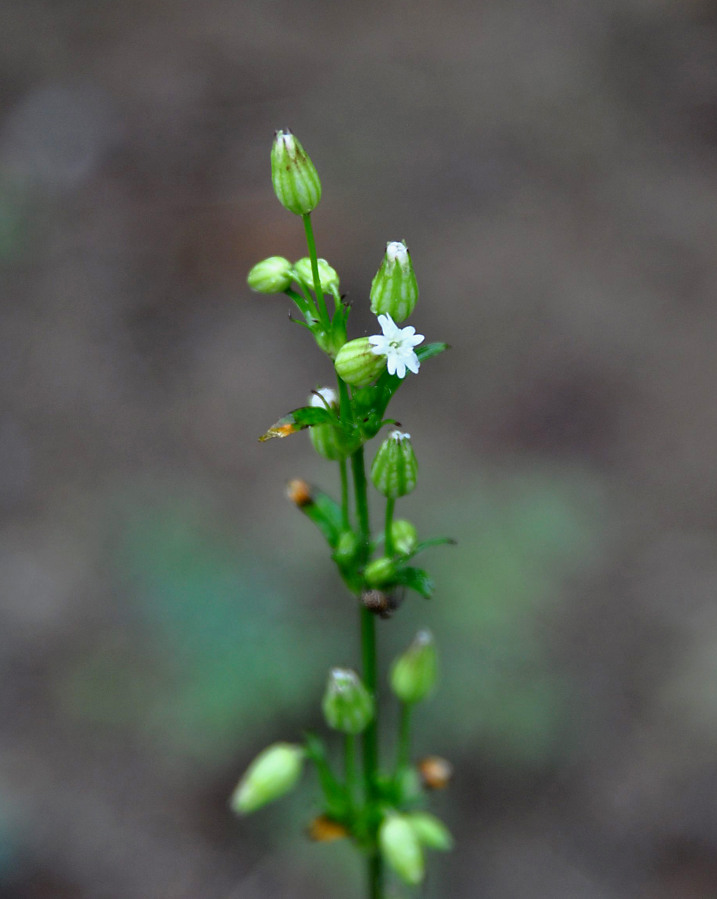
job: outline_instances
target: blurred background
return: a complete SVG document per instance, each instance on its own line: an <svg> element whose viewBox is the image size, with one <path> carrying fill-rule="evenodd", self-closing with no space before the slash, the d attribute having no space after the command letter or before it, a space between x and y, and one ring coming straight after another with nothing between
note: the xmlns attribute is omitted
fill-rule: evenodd
<svg viewBox="0 0 717 899"><path fill-rule="evenodd" d="M0 898L14 899L240 899L362 895L361 873L348 847L310 845L300 832L314 811L313 784L244 822L230 816L226 799L247 762L266 744L320 725L318 704L329 665L357 665L355 614L311 525L284 499L285 482L297 475L335 491L334 468L313 455L306 435L259 445L257 436L332 375L305 332L288 323L289 301L249 293L245 273L261 257L305 255L301 225L272 196L268 153L275 128L294 129L320 170L325 196L313 218L320 253L335 266L354 308L351 337L368 333L368 289L387 240L408 240L422 293L412 322L420 332L454 347L406 382L391 410L413 437L421 468L419 488L399 506L425 537L449 533L460 541L425 558L438 586L431 603L413 597L379 630L384 659L430 625L443 652L442 687L418 718L417 752L447 755L456 766L455 786L435 804L457 836L457 850L434 864L423 896L493 899L700 899L717 895L717 353L717 8L708 0L429 0L340 3L317 0L124 0L10 0L2 6L0 150L0 393Z"/></svg>

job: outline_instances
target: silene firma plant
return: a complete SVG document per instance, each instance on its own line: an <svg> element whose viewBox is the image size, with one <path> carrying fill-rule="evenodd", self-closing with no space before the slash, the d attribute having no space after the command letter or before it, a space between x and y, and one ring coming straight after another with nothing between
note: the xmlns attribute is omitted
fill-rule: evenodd
<svg viewBox="0 0 717 899"><path fill-rule="evenodd" d="M427 851L451 849L452 839L445 825L425 809L428 793L449 783L450 764L437 756L414 760L410 741L413 709L431 693L437 676L437 652L431 632L420 630L410 646L389 666L387 679L398 705L396 719L388 735L377 700L380 685L377 648L377 624L394 614L407 591L429 599L434 589L428 572L412 563L428 547L451 542L448 538L420 539L413 523L396 515L396 502L416 488L418 465L410 434L386 414L390 402L407 377L418 375L423 363L447 349L444 343L428 343L407 321L417 304L418 286L406 242L390 241L369 290L370 308L376 316L375 334L348 340L347 328L350 308L340 294L338 273L317 254L310 215L321 199L321 183L313 163L291 131L277 131L270 154L273 189L282 206L302 219L309 256L295 262L273 255L254 266L247 277L250 288L262 294L286 294L298 310L297 322L311 333L319 349L332 359L336 382L313 389L306 405L285 414L259 439L281 438L306 429L315 450L339 468L340 495L338 501L300 479L289 483L288 497L320 531L347 589L356 598L361 652L360 671L336 667L329 672L321 707L326 723L343 744L341 753L333 752L322 737L309 733L298 743L277 742L261 752L244 773L230 800L237 814L249 814L293 789L308 764L315 768L321 793L318 816L308 825L309 837L320 842L347 838L366 859L369 899L384 899L388 876L415 887L424 880ZM369 478L383 503L382 527L374 534L369 518ZM367 472L365 444L382 435ZM390 758L381 753L393 746Z"/></svg>

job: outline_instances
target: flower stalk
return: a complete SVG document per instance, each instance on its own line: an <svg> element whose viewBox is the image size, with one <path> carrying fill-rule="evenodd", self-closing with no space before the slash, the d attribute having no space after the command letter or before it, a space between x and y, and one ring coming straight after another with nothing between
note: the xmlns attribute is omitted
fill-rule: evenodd
<svg viewBox="0 0 717 899"><path fill-rule="evenodd" d="M303 744L278 743L259 755L235 791L231 806L244 815L294 788L304 764L314 765L322 792L321 811L308 828L312 839L323 842L349 837L366 859L368 899L385 899L389 875L415 886L424 878L426 848L448 849L450 837L437 819L415 810L427 799L419 773L410 768L412 752L411 720L415 704L429 694L435 680L435 646L425 631L391 667L390 685L399 700L395 764L382 766L382 745L389 739L380 703L379 622L394 615L407 591L429 599L434 586L426 571L411 564L414 556L429 546L449 542L445 537L420 542L414 524L394 517L397 501L417 487L417 463L409 434L395 428L380 446L370 466L370 482L385 499L384 522L377 534L372 534L365 445L393 420L385 418L388 405L409 374L417 375L423 362L448 348L442 343L425 344L413 325L398 326L413 312L418 296L416 276L405 242L389 242L369 294L379 333L347 340L349 309L340 296L338 274L317 252L311 214L321 198L321 182L309 156L290 131L278 131L271 152L272 181L277 198L286 209L302 218L308 256L292 264L283 256L270 257L250 270L249 286L259 294L281 293L294 303L301 317L294 320L312 334L317 346L335 364L336 388L313 389L307 405L283 415L260 439L282 438L309 429L312 446L322 457L338 465L339 500L297 478L288 487L289 498L323 535L339 574L355 600L358 611L360 676L350 669L332 668L322 704L326 724L343 739L343 762L337 774L323 738L308 733ZM331 313L325 299L328 293L334 299Z"/></svg>

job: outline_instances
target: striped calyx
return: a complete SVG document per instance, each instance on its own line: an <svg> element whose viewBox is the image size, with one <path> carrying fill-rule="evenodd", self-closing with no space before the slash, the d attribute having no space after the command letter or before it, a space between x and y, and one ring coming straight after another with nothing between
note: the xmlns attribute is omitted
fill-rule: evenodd
<svg viewBox="0 0 717 899"><path fill-rule="evenodd" d="M375 355L367 336L349 341L344 344L337 353L335 360L335 369L342 380L354 387L360 388L370 386L386 368L386 357L382 355Z"/></svg>
<svg viewBox="0 0 717 899"><path fill-rule="evenodd" d="M390 680L392 691L403 702L413 704L426 698L435 686L437 675L437 655L433 635L427 630L421 630L407 650L397 658L392 667L390 674Z"/></svg>
<svg viewBox="0 0 717 899"><path fill-rule="evenodd" d="M300 143L289 130L276 132L271 152L271 163L272 181L275 193L281 204L289 211L298 215L310 213L318 204L321 198L321 184L316 170L311 160Z"/></svg>
<svg viewBox="0 0 717 899"><path fill-rule="evenodd" d="M410 434L395 429L381 445L372 463L370 475L376 489L387 498L394 499L408 494L415 488L417 479L417 462L410 438Z"/></svg>
<svg viewBox="0 0 717 899"><path fill-rule="evenodd" d="M322 704L322 708L327 724L332 728L347 734L354 735L361 733L372 720L374 713L374 705L372 697L356 673L349 669L334 668L330 672Z"/></svg>
<svg viewBox="0 0 717 899"><path fill-rule="evenodd" d="M395 323L399 323L408 318L415 307L418 297L418 287L409 252L405 242L394 241L387 244L386 251L379 269L373 280L370 291L371 309L376 315L389 314Z"/></svg>
<svg viewBox="0 0 717 899"><path fill-rule="evenodd" d="M274 256L263 260L255 265L250 271L247 278L248 284L253 291L265 294L273 294L282 293L289 288L292 280L293 268L289 260L279 256Z"/></svg>

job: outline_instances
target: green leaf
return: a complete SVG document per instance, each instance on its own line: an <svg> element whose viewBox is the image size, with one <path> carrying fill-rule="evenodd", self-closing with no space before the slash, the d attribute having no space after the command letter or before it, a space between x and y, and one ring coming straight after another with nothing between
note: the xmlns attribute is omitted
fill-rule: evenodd
<svg viewBox="0 0 717 899"><path fill-rule="evenodd" d="M343 529L341 507L328 495L319 490L309 487L302 482L299 482L308 490L307 495L299 500L295 500L297 506L320 530L331 548L335 549Z"/></svg>
<svg viewBox="0 0 717 899"><path fill-rule="evenodd" d="M438 537L418 542L413 550L409 553L403 555L402 558L407 561L430 547L441 545L456 545L457 541L453 538L447 537Z"/></svg>
<svg viewBox="0 0 717 899"><path fill-rule="evenodd" d="M308 731L305 735L305 744L308 759L314 763L324 797L327 815L341 822L347 813L349 805L345 786L340 782L332 770L327 758L325 746L322 739Z"/></svg>
<svg viewBox="0 0 717 899"><path fill-rule="evenodd" d="M450 349L450 345L443 342L433 342L416 348L416 354L421 362L438 355L447 350Z"/></svg>
<svg viewBox="0 0 717 899"><path fill-rule="evenodd" d="M431 598L434 590L434 583L428 574L425 570L409 566L404 566L397 571L393 581L394 583L408 587L414 590L427 599Z"/></svg>

